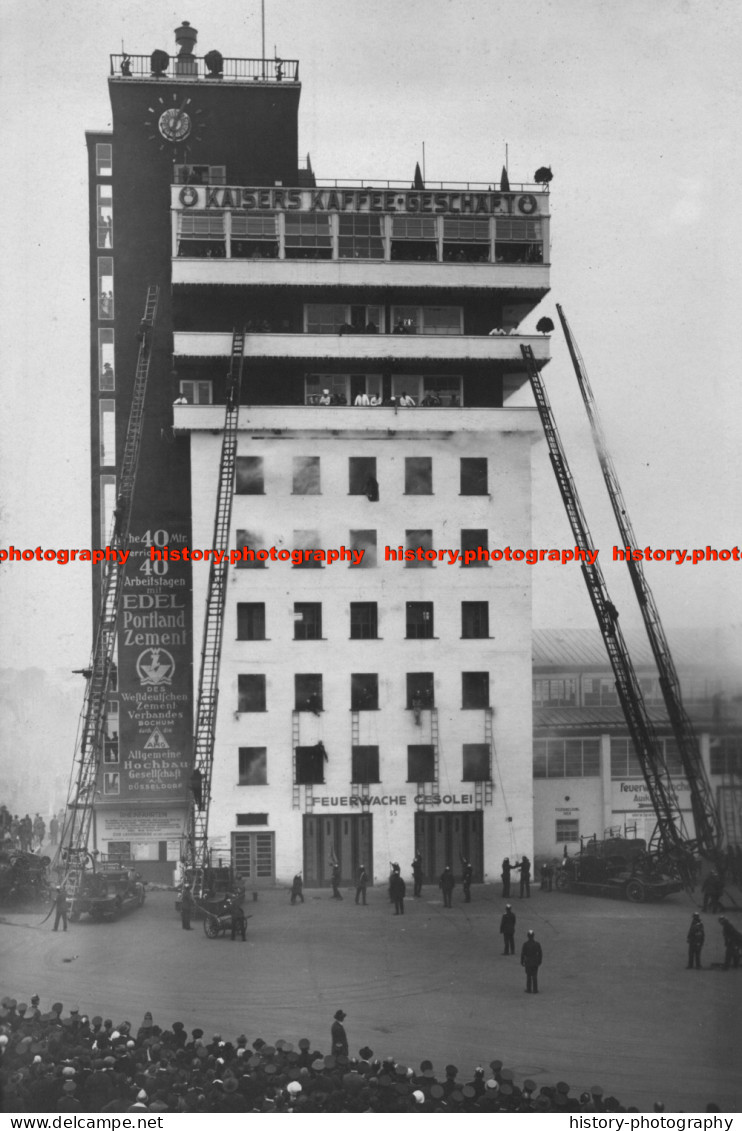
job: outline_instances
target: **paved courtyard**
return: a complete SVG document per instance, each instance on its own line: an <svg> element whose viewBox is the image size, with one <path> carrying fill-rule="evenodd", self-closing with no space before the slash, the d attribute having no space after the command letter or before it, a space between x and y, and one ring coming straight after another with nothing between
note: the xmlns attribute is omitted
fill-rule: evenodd
<svg viewBox="0 0 742 1131"><path fill-rule="evenodd" d="M739 1052L742 1034L742 971L712 969L722 958L721 930L714 916L704 915L707 938L701 971L687 971L685 938L694 904L684 894L650 905L534 891L530 900L511 900L517 915L516 956L503 957L498 928L504 903L497 888L473 887L473 902L466 906L457 887L452 910L444 910L438 890L426 887L420 900L407 899L405 917L395 917L384 888L369 889L368 907L356 906L350 890L339 903L326 891L305 891L306 903L291 907L287 890L261 891L257 902L250 902L247 943L207 939L198 920L190 933L184 932L174 911L174 892L150 892L145 907L110 925L84 920L55 935L40 914L5 913L0 917L1 991L24 1001L37 991L46 1010L54 1000L138 1026L147 1009L164 1028L175 1020L232 1038L244 1032L250 1040L311 1037L314 1046L328 1052L330 1023L335 1009L344 1008L352 1055L366 1043L378 1054L416 1065L427 1056L438 1070L453 1062L468 1080L475 1066L499 1058L521 1079L529 1075L540 1084L566 1080L575 1091L597 1084L624 1103L651 1112L653 1101L662 1099L668 1111L701 1111L711 1099L727 1112L742 1110ZM545 948L539 996L527 996L518 954L529 926Z"/></svg>

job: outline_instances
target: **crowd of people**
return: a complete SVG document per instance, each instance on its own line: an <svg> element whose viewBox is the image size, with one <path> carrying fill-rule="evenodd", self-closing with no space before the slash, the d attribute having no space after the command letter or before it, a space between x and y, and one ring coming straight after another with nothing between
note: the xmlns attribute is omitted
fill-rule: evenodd
<svg viewBox="0 0 742 1131"><path fill-rule="evenodd" d="M518 1080L499 1058L461 1072L453 1063L437 1070L427 1058L416 1068L376 1054L366 1045L351 1057L344 1024L346 1013L339 1008L328 1026L329 1054L305 1037L293 1042L281 1039L272 1043L242 1035L227 1041L177 1020L162 1028L148 1011L139 1026L86 1015L55 1001L45 1013L36 994L26 1003L5 997L0 1007L0 1069L4 1111L41 1113L130 1112L214 1114L225 1113L409 1112L434 1113L637 1111L595 1086L580 1091L564 1081L539 1086L533 1079ZM721 1110L711 1102L706 1111Z"/></svg>
<svg viewBox="0 0 742 1131"><path fill-rule="evenodd" d="M27 813L22 818L17 814L12 814L3 803L0 807L0 844L7 849L15 849L24 852L38 852L47 840L54 846L57 842L59 831L59 822L56 816L52 816L48 830L44 818L37 812L33 818Z"/></svg>

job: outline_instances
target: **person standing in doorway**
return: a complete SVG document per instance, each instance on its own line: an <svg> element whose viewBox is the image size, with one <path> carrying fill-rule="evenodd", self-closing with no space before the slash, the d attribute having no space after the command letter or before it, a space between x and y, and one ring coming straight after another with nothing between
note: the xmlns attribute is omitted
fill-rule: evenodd
<svg viewBox="0 0 742 1131"><path fill-rule="evenodd" d="M452 893L455 886L455 878L451 868L448 864L439 878L439 887L443 894L444 908L452 908Z"/></svg>

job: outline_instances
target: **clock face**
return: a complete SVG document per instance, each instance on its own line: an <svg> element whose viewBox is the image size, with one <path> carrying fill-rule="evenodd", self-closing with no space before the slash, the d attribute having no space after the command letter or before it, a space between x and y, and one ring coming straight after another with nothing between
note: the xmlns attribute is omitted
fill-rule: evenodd
<svg viewBox="0 0 742 1131"><path fill-rule="evenodd" d="M174 108L165 110L159 117L158 125L160 133L166 140L176 142L185 140L189 136L192 126L190 116L183 110Z"/></svg>

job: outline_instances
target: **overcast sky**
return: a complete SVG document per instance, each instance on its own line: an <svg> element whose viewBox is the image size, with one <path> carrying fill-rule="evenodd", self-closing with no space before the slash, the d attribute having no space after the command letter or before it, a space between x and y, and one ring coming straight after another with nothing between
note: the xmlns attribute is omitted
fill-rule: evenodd
<svg viewBox="0 0 742 1131"><path fill-rule="evenodd" d="M552 291L526 325L562 303L584 355L637 534L642 544L666 547L731 547L742 541L742 500L738 463L742 394L738 360L740 216L736 198L742 165L736 132L740 116L740 20L737 0L554 0L496 4L486 0L265 0L267 53L301 60L300 146L322 178L411 178L424 144L428 180L497 181L508 144L510 180L527 181L539 165L552 165ZM2 126L5 165L2 276L2 418L0 546L89 547L88 315L85 130L111 127L107 57L113 52L149 53L157 46L174 54L173 29L186 18L199 30L197 53L260 56L260 0L152 4L150 0L76 0L67 8L47 0L5 0L0 17ZM3 666L78 667L89 653L89 580L84 565L25 564L0 567ZM617 538L566 349L557 331L545 379L615 602L629 621L633 604L622 572L605 562ZM740 624L740 563L653 567L648 574L667 626ZM540 565L533 570L536 625L592 625L592 614L578 569ZM533 547L569 546L571 537L542 440L535 450Z"/></svg>

